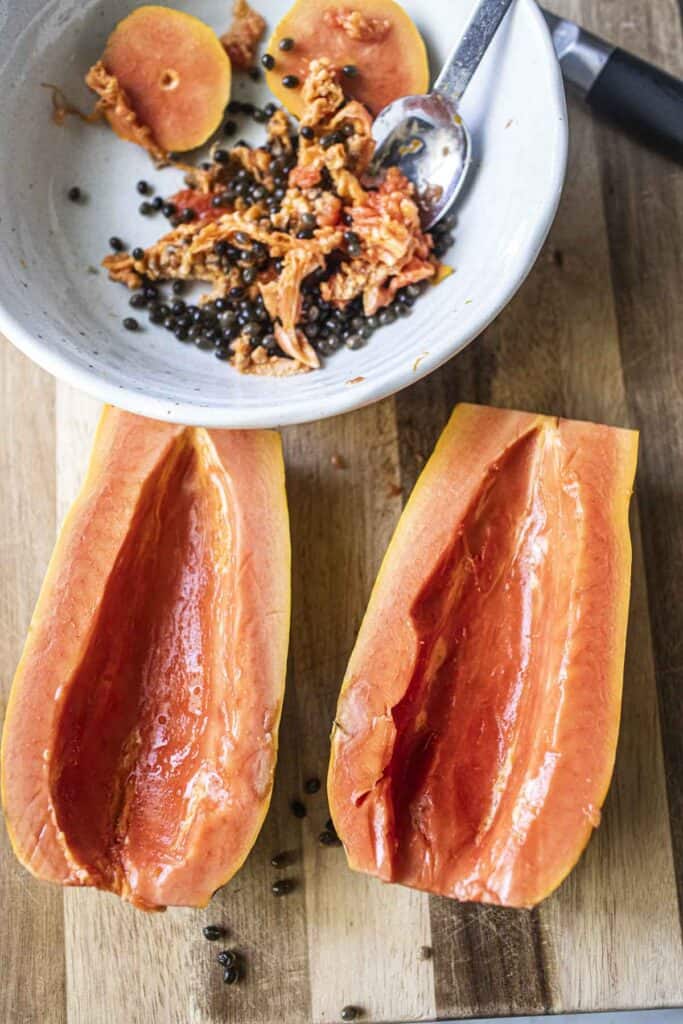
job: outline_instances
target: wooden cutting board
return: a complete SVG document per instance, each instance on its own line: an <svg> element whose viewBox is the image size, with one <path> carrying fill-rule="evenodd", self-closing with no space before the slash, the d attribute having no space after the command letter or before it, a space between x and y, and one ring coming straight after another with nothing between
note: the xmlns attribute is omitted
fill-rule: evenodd
<svg viewBox="0 0 683 1024"><path fill-rule="evenodd" d="M676 167L641 150L572 107L572 144L566 193L550 239L521 293L478 342L438 373L396 397L346 417L284 431L294 562L291 657L276 789L268 821L244 869L203 911L176 910L149 917L104 894L61 890L34 882L15 862L4 833L0 839L0 1020L68 1024L231 1022L258 1024L336 1021L343 1004L363 1006L366 1021L671 1005L683 1003L683 972L679 893L683 879L683 404L682 174ZM319 847L317 838L327 816L324 792L306 799L308 817L293 818L288 805L308 777L326 775L329 727L343 670L377 567L406 497L455 401L476 401L639 427L643 435L633 511L634 573L621 735L615 775L600 827L581 862L557 893L532 913L464 905L396 888L350 873L340 850ZM81 479L98 411L97 404L54 382L5 343L1 347L0 663L5 700L57 527ZM645 0L609 5L586 2L557 4L568 15L681 74L683 54L675 0ZM246 958L247 976L241 985L227 988L200 927L219 922ZM295 892L277 900L269 890L278 874L269 859L280 850L294 851ZM431 960L418 956L425 944L434 950Z"/></svg>

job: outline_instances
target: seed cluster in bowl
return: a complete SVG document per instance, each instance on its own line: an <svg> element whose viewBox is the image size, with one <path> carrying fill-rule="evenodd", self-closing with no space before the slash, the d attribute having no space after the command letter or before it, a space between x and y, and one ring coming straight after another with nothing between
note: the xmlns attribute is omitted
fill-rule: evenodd
<svg viewBox="0 0 683 1024"><path fill-rule="evenodd" d="M159 166L173 165L185 173L185 187L170 197L157 196L148 181L137 182L142 216L164 215L169 229L150 246L129 248L115 236L103 264L112 279L134 290L130 305L179 339L209 349L243 373L282 376L313 370L339 347L360 348L377 328L408 314L424 289L450 273L439 260L452 241L448 220L430 233L423 231L415 188L395 165L374 175L373 113L396 95L381 68L388 39L409 38L415 50L412 69L417 90L427 88L425 47L410 19L392 6L397 25L354 9L308 12L331 48L357 56L358 62L317 56L318 39L305 17L300 40L281 30L293 13L279 24L261 61L273 92L298 119L297 124L273 102L261 106L229 99L232 68L260 77L255 55L266 21L243 0L235 0L233 24L221 39L195 17L160 6L140 6L114 28L101 57L84 77L99 99L91 115L79 114L53 86L54 118L61 123L70 112L90 123L104 117L119 137L144 147ZM230 143L238 128L237 115L246 115L265 127L266 139L253 148L243 139ZM217 136L208 160L196 166L183 162L182 154ZM196 303L186 301L185 286L198 282L207 286ZM132 313L123 320L127 330L140 330L140 321ZM165 40L163 54L146 44L157 36ZM77 185L68 196L80 202Z"/></svg>
<svg viewBox="0 0 683 1024"><path fill-rule="evenodd" d="M374 150L371 115L360 102L346 99L340 77L328 60L313 61L302 89L304 109L297 132L286 114L272 103L263 108L232 100L223 134L236 133L235 115L247 115L266 126L264 145L252 148L245 142L213 144L210 160L195 168L184 165L186 187L170 198L143 199L140 209L146 215L158 210L169 220L170 230L150 247L111 252L103 261L111 278L133 288L132 307L146 310L152 323L163 325L182 342L193 342L246 373L284 375L312 369L339 347L359 348L376 329L408 313L426 285L442 275L439 257L451 241L448 223L432 234L423 233L413 185L393 167L377 187L365 178ZM195 306L180 297L187 282L204 281L210 288ZM164 298L159 286L171 281L173 297ZM134 330L138 322L130 316L126 325Z"/></svg>

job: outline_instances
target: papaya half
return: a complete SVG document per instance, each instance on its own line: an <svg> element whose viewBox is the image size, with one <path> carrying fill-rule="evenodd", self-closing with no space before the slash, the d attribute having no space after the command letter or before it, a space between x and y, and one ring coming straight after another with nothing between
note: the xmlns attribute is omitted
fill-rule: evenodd
<svg viewBox="0 0 683 1024"><path fill-rule="evenodd" d="M175 905L200 906L241 867L259 831L271 797L288 645L290 552L281 442L276 432L204 430L157 422L107 407L99 424L86 480L62 527L42 588L10 696L2 744L2 795L9 834L18 859L37 877L66 885L88 885L112 891L144 909Z"/></svg>
<svg viewBox="0 0 683 1024"><path fill-rule="evenodd" d="M375 116L390 102L403 96L426 93L429 83L429 69L426 49L420 33L403 7L394 0L297 0L276 27L266 49L275 62L266 75L268 87L289 112L300 117L304 108L300 92L311 60L327 57L338 70L346 96L363 102ZM292 83L292 77L297 83L292 89L283 84L283 78Z"/></svg>
<svg viewBox="0 0 683 1024"><path fill-rule="evenodd" d="M385 557L346 672L334 721L328 791L331 814L351 867L399 883L462 900L527 908L553 892L575 864L598 821L613 769L619 724L631 564L628 510L637 460L636 432L530 414L462 404L456 408L405 509Z"/></svg>

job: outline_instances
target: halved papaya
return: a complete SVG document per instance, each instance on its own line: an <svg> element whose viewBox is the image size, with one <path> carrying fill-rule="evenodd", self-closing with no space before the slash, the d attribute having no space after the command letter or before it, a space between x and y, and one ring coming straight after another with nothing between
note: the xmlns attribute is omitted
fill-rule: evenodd
<svg viewBox="0 0 683 1024"><path fill-rule="evenodd" d="M157 144L165 151L183 152L202 145L218 127L230 95L231 67L229 58L214 31L194 16L166 7L147 5L137 9L117 24L107 42L101 61L107 72L114 77L125 95L140 124L149 128Z"/></svg>
<svg viewBox="0 0 683 1024"><path fill-rule="evenodd" d="M575 864L597 823L613 770L619 723L631 561L628 514L637 456L636 432L530 414L458 405L415 488L387 551L346 673L334 722L328 788L331 813L351 867L396 882L455 898L520 907L533 906L555 889Z"/></svg>
<svg viewBox="0 0 683 1024"><path fill-rule="evenodd" d="M13 685L3 734L2 791L8 831L17 856L35 876L68 885L89 885L112 891L139 906L201 905L240 868L260 829L271 797L287 652L289 613L289 539L281 444L277 433L266 431L209 431L156 422L109 408L102 415L85 484L67 516L54 550Z"/></svg>
<svg viewBox="0 0 683 1024"><path fill-rule="evenodd" d="M427 92L429 82L429 70L426 49L419 32L404 8L394 0L297 0L278 24L267 46L267 51L275 61L274 67L267 72L267 84L279 101L293 114L300 117L303 109L300 87L288 88L283 85L283 77L294 75L302 85L312 59L327 57L339 71L345 94L364 103L374 115L390 102L402 96Z"/></svg>

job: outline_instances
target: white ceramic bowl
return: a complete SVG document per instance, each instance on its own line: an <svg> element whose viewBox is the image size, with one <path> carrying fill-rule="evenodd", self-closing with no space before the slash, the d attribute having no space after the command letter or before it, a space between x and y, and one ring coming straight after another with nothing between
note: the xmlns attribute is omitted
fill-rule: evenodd
<svg viewBox="0 0 683 1024"><path fill-rule="evenodd" d="M555 214L565 172L567 132L563 87L547 29L533 0L517 0L468 90L461 109L474 141L474 164L459 203L455 242L446 260L456 272L418 300L411 317L379 330L362 350L336 352L320 371L284 379L247 377L139 317L145 329L134 333L124 330L121 319L129 313L127 291L96 270L113 234L132 244L148 244L162 232L165 220L140 216L135 183L140 177L153 181L159 192L169 194L181 183L175 170L155 171L143 150L119 141L106 127L87 127L73 117L61 129L50 121L50 97L40 82L58 83L75 102L88 109L93 99L82 83L84 71L97 59L114 24L137 5L133 0L0 0L0 330L32 359L57 376L103 400L152 417L208 426L257 427L308 421L353 409L399 390L438 367L476 337L510 299L533 264ZM473 0L405 0L428 44L433 68L437 70L470 11ZM231 8L227 0L187 0L169 5L189 10L222 31ZM266 101L266 89L236 75L233 96ZM255 0L272 27L291 0ZM71 185L79 185L88 198L82 205L65 198ZM240 134L257 139L260 127L244 119Z"/></svg>

